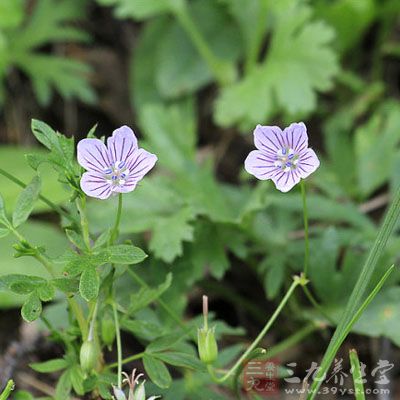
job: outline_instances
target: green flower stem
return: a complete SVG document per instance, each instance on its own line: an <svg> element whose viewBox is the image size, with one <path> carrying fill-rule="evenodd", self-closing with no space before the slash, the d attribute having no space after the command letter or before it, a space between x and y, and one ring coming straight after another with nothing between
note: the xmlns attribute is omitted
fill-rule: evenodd
<svg viewBox="0 0 400 400"><path fill-rule="evenodd" d="M332 362L337 352L355 324L361 316L364 311L380 290L394 269L394 264L386 272L372 291L361 305L350 317L340 331L340 324L338 326L325 354L320 366L314 378L313 383L310 388L307 400L312 400L316 395L320 386L321 385ZM345 312L342 319L346 317L346 310Z"/></svg>
<svg viewBox="0 0 400 400"><path fill-rule="evenodd" d="M310 323L295 333L276 345L267 350L267 355L268 359L272 358L299 343L304 339L316 331L322 329L324 326L321 324L314 323Z"/></svg>
<svg viewBox="0 0 400 400"><path fill-rule="evenodd" d="M308 215L308 211L307 207L306 194L305 181L301 180L300 184L301 192L303 207L303 219L304 223L305 241L304 265L303 271L305 276L306 277L307 277L309 262L309 236Z"/></svg>
<svg viewBox="0 0 400 400"><path fill-rule="evenodd" d="M277 318L291 296L298 285L303 285L307 284L307 280L303 276L299 277L296 276L290 287L273 314L257 337L244 353L237 361L234 365L225 375L221 377L217 377L213 370L212 366L209 366L208 370L209 370L211 376L216 383L221 383L227 380L241 365L260 342L271 327Z"/></svg>
<svg viewBox="0 0 400 400"><path fill-rule="evenodd" d="M90 240L89 225L88 220L86 214L86 199L85 197L79 198L79 196L76 200L76 205L80 215L80 220L82 231L83 238L86 248L88 252L91 252L91 245Z"/></svg>
<svg viewBox="0 0 400 400"><path fill-rule="evenodd" d="M171 10L174 15L191 40L198 52L207 64L216 79L220 85L225 85L230 78L226 73L226 66L225 62L218 59L210 48L207 42L193 20L188 10L186 0L178 1L172 1L170 0Z"/></svg>
<svg viewBox="0 0 400 400"><path fill-rule="evenodd" d="M46 197L40 194L39 199L43 202L60 215L64 216L66 218L72 222L76 222L74 218L66 211L54 203ZM16 177L4 170L0 168L0 174L7 178L8 179L22 188L26 188L28 186L27 185Z"/></svg>
<svg viewBox="0 0 400 400"><path fill-rule="evenodd" d="M5 388L1 394L0 395L0 400L6 400L8 399L10 395L12 390L13 390L15 385L13 380L11 378L10 381L9 379Z"/></svg>
<svg viewBox="0 0 400 400"><path fill-rule="evenodd" d="M133 355L121 360L121 364L123 365L128 363L142 358L145 354L146 353L143 352ZM118 367L118 362L116 362L111 364L110 364L106 367L112 369L113 368Z"/></svg>
<svg viewBox="0 0 400 400"><path fill-rule="evenodd" d="M114 321L116 334L117 350L117 360L118 373L117 371L118 377L118 388L121 388L122 384L122 354L121 337L119 323L116 303L113 300L112 305L114 317Z"/></svg>
<svg viewBox="0 0 400 400"><path fill-rule="evenodd" d="M120 193L118 197L118 205L116 217L115 222L113 229L111 233L110 240L110 245L114 244L118 237L119 233L119 227L121 219L122 209L122 193Z"/></svg>

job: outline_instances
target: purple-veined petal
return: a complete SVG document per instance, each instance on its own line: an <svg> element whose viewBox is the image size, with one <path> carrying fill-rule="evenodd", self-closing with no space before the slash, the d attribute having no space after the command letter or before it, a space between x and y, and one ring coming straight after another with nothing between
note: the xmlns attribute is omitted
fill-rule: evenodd
<svg viewBox="0 0 400 400"><path fill-rule="evenodd" d="M303 122L298 123L293 123L288 126L290 127L284 128L283 135L285 139L285 143L286 143L288 147L293 149L295 153L299 154L307 148L308 144L308 138L306 126Z"/></svg>
<svg viewBox="0 0 400 400"><path fill-rule="evenodd" d="M265 126L257 125L254 131L254 141L256 148L272 156L276 155L277 151L285 147L284 138L281 129L277 126Z"/></svg>
<svg viewBox="0 0 400 400"><path fill-rule="evenodd" d="M114 131L112 136L107 139L108 154L113 164L118 161L125 161L138 149L137 139L133 131L127 126L122 126Z"/></svg>
<svg viewBox="0 0 400 400"><path fill-rule="evenodd" d="M277 189L281 191L282 192L287 192L291 190L300 180L300 176L297 172L297 170L292 170L287 172L281 171L280 173L276 174L271 178L275 185Z"/></svg>
<svg viewBox="0 0 400 400"><path fill-rule="evenodd" d="M154 166L157 161L157 156L151 153L150 153L143 149L137 149L131 156L127 161L127 168L129 171L129 175L126 182L127 185L134 183L136 183L144 177Z"/></svg>
<svg viewBox="0 0 400 400"><path fill-rule="evenodd" d="M95 171L101 173L110 166L110 162L107 151L106 147L102 141L98 139L84 139L78 142L77 149L77 158L80 165L84 168L89 171Z"/></svg>
<svg viewBox="0 0 400 400"><path fill-rule="evenodd" d="M316 154L313 150L309 148L304 152L300 155L296 170L297 170L299 174L303 179L307 177L312 173L319 167L320 163L320 162Z"/></svg>
<svg viewBox="0 0 400 400"><path fill-rule="evenodd" d="M85 194L91 197L102 199L106 199L110 196L112 192L110 183L105 178L103 174L93 171L89 171L91 172L86 172L82 175L80 183L82 189Z"/></svg>
<svg viewBox="0 0 400 400"><path fill-rule="evenodd" d="M275 159L264 152L259 150L254 150L250 152L245 161L245 168L247 172L253 175L260 180L264 180L271 179L277 172L281 171L281 168L275 166L274 163Z"/></svg>

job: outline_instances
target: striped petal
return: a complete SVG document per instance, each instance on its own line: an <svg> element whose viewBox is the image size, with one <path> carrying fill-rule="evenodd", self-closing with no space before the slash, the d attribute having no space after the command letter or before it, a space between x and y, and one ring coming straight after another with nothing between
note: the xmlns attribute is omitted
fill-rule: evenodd
<svg viewBox="0 0 400 400"><path fill-rule="evenodd" d="M78 143L77 148L77 158L80 165L88 171L95 171L101 173L110 166L110 162L107 151L106 147L102 141L98 139L83 139Z"/></svg>
<svg viewBox="0 0 400 400"><path fill-rule="evenodd" d="M83 174L80 182L81 188L85 194L91 197L102 199L106 199L112 194L111 186L110 182L106 180L103 174L94 171L90 171Z"/></svg>
<svg viewBox="0 0 400 400"><path fill-rule="evenodd" d="M138 148L137 139L133 131L127 126L122 126L114 131L112 137L107 138L107 144L109 157L113 164L118 161L125 161L130 158L137 149Z"/></svg>

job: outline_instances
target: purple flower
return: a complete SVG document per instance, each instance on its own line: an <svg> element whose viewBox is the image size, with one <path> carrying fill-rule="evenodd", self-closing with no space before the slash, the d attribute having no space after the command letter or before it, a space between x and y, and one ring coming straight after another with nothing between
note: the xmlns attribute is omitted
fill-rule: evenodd
<svg viewBox="0 0 400 400"><path fill-rule="evenodd" d="M271 179L274 183L277 189L283 192L287 192L295 186L301 179L305 179L319 167L320 163L318 158L314 151L308 147L308 138L305 123L302 122L298 123L293 123L282 131L278 126L265 126L257 125L254 131L254 142L257 150L251 151L245 161L245 170L260 180L266 180Z"/></svg>
<svg viewBox="0 0 400 400"><path fill-rule="evenodd" d="M133 191L138 183L144 176L148 172L152 169L157 160L157 156L146 151L138 148L137 139L133 131L128 126L124 126L114 131L112 137L107 138L107 147L100 139L84 139L79 142L77 148L79 164L88 171L82 175L80 183L83 191L89 196L101 199L107 199L112 193L125 193Z"/></svg>

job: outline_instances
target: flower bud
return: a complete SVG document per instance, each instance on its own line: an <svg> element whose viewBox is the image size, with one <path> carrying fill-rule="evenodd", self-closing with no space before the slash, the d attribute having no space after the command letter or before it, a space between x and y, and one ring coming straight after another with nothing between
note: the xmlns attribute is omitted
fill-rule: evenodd
<svg viewBox="0 0 400 400"><path fill-rule="evenodd" d="M115 329L114 322L110 317L106 316L101 320L101 335L103 343L107 346L110 347L113 343L115 339Z"/></svg>
<svg viewBox="0 0 400 400"><path fill-rule="evenodd" d="M86 340L82 345L80 351L80 363L83 371L87 373L91 372L95 367L97 363L98 359L98 349L94 341L92 340Z"/></svg>
<svg viewBox="0 0 400 400"><path fill-rule="evenodd" d="M218 354L218 348L217 343L215 337L215 328L208 328L208 300L207 296L203 296L203 306L204 326L198 330L198 349L200 360L206 364L210 364L214 362L217 358Z"/></svg>
<svg viewBox="0 0 400 400"><path fill-rule="evenodd" d="M218 354L218 350L217 343L215 339L215 328L200 328L198 331L198 349L200 360L206 364L210 364L214 362L217 358Z"/></svg>

